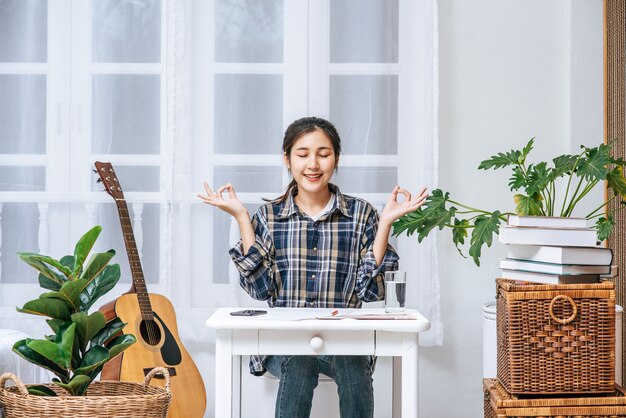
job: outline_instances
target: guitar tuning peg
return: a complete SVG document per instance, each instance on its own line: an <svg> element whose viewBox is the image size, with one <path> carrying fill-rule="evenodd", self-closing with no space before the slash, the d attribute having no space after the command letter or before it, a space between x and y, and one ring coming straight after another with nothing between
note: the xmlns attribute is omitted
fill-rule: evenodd
<svg viewBox="0 0 626 418"><path fill-rule="evenodd" d="M95 181L98 183L102 183L102 180L103 179L99 178Z"/></svg>
<svg viewBox="0 0 626 418"><path fill-rule="evenodd" d="M99 172L95 169L92 169L92 172L97 174Z"/></svg>

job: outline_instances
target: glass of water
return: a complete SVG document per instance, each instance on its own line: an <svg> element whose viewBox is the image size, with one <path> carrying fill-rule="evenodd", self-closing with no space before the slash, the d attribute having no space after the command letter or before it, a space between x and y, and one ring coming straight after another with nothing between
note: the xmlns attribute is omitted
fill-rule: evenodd
<svg viewBox="0 0 626 418"><path fill-rule="evenodd" d="M402 271L387 271L385 274L385 312L391 313L392 312L402 312L405 310L406 292L406 272Z"/></svg>

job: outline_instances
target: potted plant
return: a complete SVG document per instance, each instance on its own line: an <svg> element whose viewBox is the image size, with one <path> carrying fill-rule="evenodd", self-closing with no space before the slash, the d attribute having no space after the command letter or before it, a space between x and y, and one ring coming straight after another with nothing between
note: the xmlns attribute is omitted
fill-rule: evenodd
<svg viewBox="0 0 626 418"><path fill-rule="evenodd" d="M32 253L19 253L20 258L39 272L39 285L47 290L36 299L27 302L17 311L46 317L53 334L41 339L28 338L14 343L13 351L28 361L49 370L56 376L49 385L30 385L26 388L14 375L6 374L0 377L0 404L4 404L6 417L11 417L17 408L25 408L14 398L18 390L4 389L4 382L9 378L17 381L19 392L37 396L16 397L28 400L32 413L18 416L46 416L44 411L50 404L56 416L69 416L78 408L90 408L91 417L103 413L107 416L165 416L170 397L169 390L127 382L93 382L105 364L137 341L133 335L120 333L125 325L118 317L108 321L101 311L88 312L95 302L114 287L120 277L120 268L118 264L109 264L115 253L114 249L101 253L96 253L88 257L101 231L101 226L95 226L79 239L72 255L65 256L58 260L48 256ZM147 415L135 413L130 405L133 393L141 395L143 389L138 390L128 385L146 386L153 399L149 399L148 408L155 408L154 400L158 397L159 408L155 409L155 413ZM126 396L117 402L129 411L128 415L112 415L108 405L115 406L111 399L114 394L110 384L120 384L120 394ZM92 398L90 402L78 403L76 397ZM108 395L99 397L102 402L93 402L94 395ZM89 388L98 385L100 393ZM73 399L71 404L62 399Z"/></svg>
<svg viewBox="0 0 626 418"><path fill-rule="evenodd" d="M584 217L590 220L595 220L598 240L605 240L611 233L615 223L611 212L606 214L601 210L615 199L620 199L621 209L626 203L626 181L623 176L623 168L626 163L623 159L611 157L609 144L602 144L593 148L581 147L581 152L577 155L565 154L552 159L552 164L545 162L527 164L527 158L534 145L533 137L523 149L499 153L481 162L478 168L483 170L509 168L513 171L508 186L514 194L515 212L491 211L480 209L460 203L451 199L449 193L438 189L433 190L423 206L399 219L393 226L393 235L398 236L404 232L409 236L417 232L419 243L434 229L447 227L452 230L452 239L459 253L465 257L460 247L469 236L469 254L477 265L480 265L481 249L485 243L490 248L494 234L498 234L500 224L507 221L507 215L559 216L564 217L571 217L575 207L598 183L605 181L613 194L592 211ZM563 178L567 181L565 191L562 198L558 200L557 181Z"/></svg>

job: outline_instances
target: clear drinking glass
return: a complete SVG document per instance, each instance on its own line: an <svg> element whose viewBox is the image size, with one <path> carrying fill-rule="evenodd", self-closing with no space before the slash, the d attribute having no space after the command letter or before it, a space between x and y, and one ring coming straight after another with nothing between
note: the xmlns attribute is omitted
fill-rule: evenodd
<svg viewBox="0 0 626 418"><path fill-rule="evenodd" d="M406 292L406 272L402 271L389 271L385 273L385 311L389 313L394 312L402 312L405 310Z"/></svg>

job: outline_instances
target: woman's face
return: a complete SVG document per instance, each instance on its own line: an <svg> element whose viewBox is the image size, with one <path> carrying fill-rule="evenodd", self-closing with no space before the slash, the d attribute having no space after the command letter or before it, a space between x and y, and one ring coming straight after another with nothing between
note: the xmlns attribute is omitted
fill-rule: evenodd
<svg viewBox="0 0 626 418"><path fill-rule="evenodd" d="M298 190L310 193L326 192L334 170L337 165L337 161L331 140L326 135L323 131L319 129L303 135L297 139L291 149L289 156L285 156L285 162L298 185Z"/></svg>

